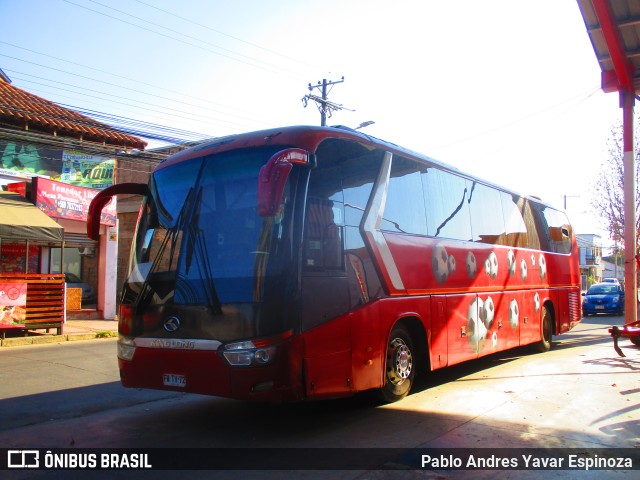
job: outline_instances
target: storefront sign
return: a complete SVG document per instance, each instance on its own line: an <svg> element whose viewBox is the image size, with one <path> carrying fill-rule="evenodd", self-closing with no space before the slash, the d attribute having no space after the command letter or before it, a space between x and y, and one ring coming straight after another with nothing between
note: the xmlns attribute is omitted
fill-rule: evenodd
<svg viewBox="0 0 640 480"><path fill-rule="evenodd" d="M26 315L27 283L0 283L0 325L21 325L25 323Z"/></svg>
<svg viewBox="0 0 640 480"><path fill-rule="evenodd" d="M91 200L100 192L97 190L74 186L41 178L34 179L34 187L36 194L36 206L50 217L83 221L87 222L88 211ZM101 224L112 226L116 225L116 202L114 197L110 203L103 208L101 218Z"/></svg>
<svg viewBox="0 0 640 480"><path fill-rule="evenodd" d="M11 183L6 185L6 190L12 192L17 193L25 197L27 196L27 182L14 182L16 183Z"/></svg>

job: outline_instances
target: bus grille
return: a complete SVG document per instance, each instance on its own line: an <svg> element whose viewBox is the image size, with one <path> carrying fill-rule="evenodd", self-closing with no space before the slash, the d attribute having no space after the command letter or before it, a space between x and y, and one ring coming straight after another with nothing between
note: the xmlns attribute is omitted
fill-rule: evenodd
<svg viewBox="0 0 640 480"><path fill-rule="evenodd" d="M569 292L569 304L570 322L574 323L575 322L579 322L581 319L581 309L580 296L578 292Z"/></svg>

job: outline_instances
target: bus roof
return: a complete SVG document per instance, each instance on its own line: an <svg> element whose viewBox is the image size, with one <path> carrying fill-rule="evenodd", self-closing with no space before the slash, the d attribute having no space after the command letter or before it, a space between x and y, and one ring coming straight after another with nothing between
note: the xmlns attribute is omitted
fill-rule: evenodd
<svg viewBox="0 0 640 480"><path fill-rule="evenodd" d="M534 202L552 207L548 203L533 195L525 195L489 181L464 172L453 166L439 161L425 155L377 138L347 127L341 126L322 127L316 126L286 126L276 128L231 135L216 138L171 155L157 165L156 171L175 164L195 158L224 152L240 148L247 148L274 145L280 145L284 148L291 147L302 148L310 152L315 152L321 142L331 138L337 138L356 140L377 148L381 148L406 157L426 163L500 190L526 198Z"/></svg>

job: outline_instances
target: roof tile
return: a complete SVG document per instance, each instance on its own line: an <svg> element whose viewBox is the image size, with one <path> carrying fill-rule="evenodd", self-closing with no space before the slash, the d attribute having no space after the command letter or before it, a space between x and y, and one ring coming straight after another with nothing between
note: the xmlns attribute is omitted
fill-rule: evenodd
<svg viewBox="0 0 640 480"><path fill-rule="evenodd" d="M25 91L0 79L0 119L13 123L22 123L26 120L30 125L37 125L43 128L63 129L70 136L78 136L82 135L85 140L103 142L124 147L144 149L148 144L137 137L121 132L110 126L97 121L89 117L59 106L43 98Z"/></svg>

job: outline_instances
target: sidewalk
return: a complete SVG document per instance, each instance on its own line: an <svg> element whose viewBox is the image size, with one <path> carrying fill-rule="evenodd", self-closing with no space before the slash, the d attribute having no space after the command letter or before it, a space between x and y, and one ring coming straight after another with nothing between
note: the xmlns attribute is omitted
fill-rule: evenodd
<svg viewBox="0 0 640 480"><path fill-rule="evenodd" d="M12 335L7 334L7 338L1 341L1 347L8 347L52 343L58 343L68 341L74 341L113 338L117 337L118 327L118 322L114 320L98 319L100 320L88 319L74 319L67 320L63 327L62 335L57 335L56 329L51 329L50 333L45 329L29 331L26 337L23 331L12 332Z"/></svg>

